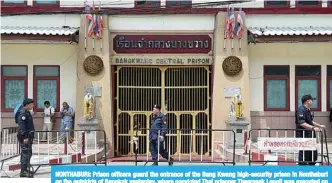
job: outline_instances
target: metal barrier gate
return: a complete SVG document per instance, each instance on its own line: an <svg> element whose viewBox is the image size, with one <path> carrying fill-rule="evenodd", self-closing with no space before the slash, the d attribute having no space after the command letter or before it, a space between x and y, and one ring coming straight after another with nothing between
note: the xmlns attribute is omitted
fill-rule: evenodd
<svg viewBox="0 0 332 183"><path fill-rule="evenodd" d="M106 134L104 130L69 130L65 132L64 140L62 140L61 133L60 131L38 131L30 132L29 136L33 135L34 137L33 143L31 147L32 149L32 155L28 167L33 174L37 172L41 166L57 165L90 164L100 164L107 165L107 161L101 161L102 158L106 158L107 149ZM4 128L2 132L1 154L8 155L2 160L1 173L5 173L6 177L11 177L5 172L10 171L21 170L20 160L19 143L17 139L17 131L8 134ZM54 138L47 141L41 140L44 133L48 134L52 133L56 134Z"/></svg>
<svg viewBox="0 0 332 183"><path fill-rule="evenodd" d="M164 149L167 151L168 157L172 157L174 160L171 162L192 163L219 163L224 165L229 164L235 165L235 132L231 130L207 129L166 129L166 137L163 142ZM188 137L189 140L185 147L180 149L179 153L175 154L173 153L171 148L174 141L171 137L175 134L180 134L180 141L184 137ZM158 135L157 142L158 146L157 150L158 156L158 162L170 162L170 158L166 159L161 159L159 154L160 152L159 145L161 141L159 139L161 133L161 129L139 129L148 131L144 137L149 143L149 132L153 130L157 131ZM144 148L145 151L150 152L150 145L142 146L139 143L139 130L137 130L135 136L131 142L134 146L135 152L143 151L139 148ZM211 134L213 139L212 143L211 154L207 156L204 153L204 140L208 134ZM149 162L153 162L150 154L148 153L144 156L140 156L136 153L135 154L134 159L136 167L139 162L145 162L144 166ZM226 150L221 147L229 147L229 152L225 152ZM189 152L181 153L188 148ZM197 146L193 143L196 141L200 146Z"/></svg>
<svg viewBox="0 0 332 183"><path fill-rule="evenodd" d="M20 156L20 148L17 139L17 127L8 127L10 128L5 128L1 129L1 133L0 138L1 138L0 145L0 161L1 165L0 170L0 176L5 172L3 168L6 161L14 158Z"/></svg>
<svg viewBox="0 0 332 183"><path fill-rule="evenodd" d="M249 136L247 141L247 145L249 150L249 165L253 164L272 165L292 165L308 163L310 164L318 163L322 165L326 164L330 164L328 153L328 147L325 129L322 131L309 134L313 130L289 129L253 129L249 131ZM315 155L318 158L315 161ZM309 158L312 161L308 161ZM303 137L296 137L301 136Z"/></svg>
<svg viewBox="0 0 332 183"><path fill-rule="evenodd" d="M208 66L192 66L188 67L184 66L168 67L153 66L149 67L134 67L127 66L123 67L117 67L116 72L116 117L115 132L114 136L115 140L115 154L118 156L130 156L134 155L134 145L128 142L132 140L135 135L136 129L140 128L138 135L140 147L138 151L138 155L146 155L149 153L146 148L148 145L146 138L147 131L141 129L146 128L150 128L150 124L152 116L152 109L154 104L158 104L162 106L162 111L167 117L168 127L171 129L210 129L210 74ZM185 154L189 155L190 152L188 146L190 136L177 133L171 133L169 137L175 143L171 144L170 151L172 155ZM208 155L211 148L211 134L205 134L202 142L198 140L199 136L193 130L193 145L192 153L197 155L201 153ZM199 149L202 145L203 143L203 152Z"/></svg>

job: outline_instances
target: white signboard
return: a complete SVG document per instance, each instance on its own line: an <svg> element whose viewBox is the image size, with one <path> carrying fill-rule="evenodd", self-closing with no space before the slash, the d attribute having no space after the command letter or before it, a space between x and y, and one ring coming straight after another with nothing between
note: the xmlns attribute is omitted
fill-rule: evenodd
<svg viewBox="0 0 332 183"><path fill-rule="evenodd" d="M86 86L85 89L85 94L89 93L94 96L97 97L101 97L102 93L102 87L100 86Z"/></svg>
<svg viewBox="0 0 332 183"><path fill-rule="evenodd" d="M224 88L224 97L227 98L231 98L235 96L233 95L237 95L241 94L241 90L240 87L231 87L229 88Z"/></svg>
<svg viewBox="0 0 332 183"><path fill-rule="evenodd" d="M314 138L266 138L258 137L258 149L261 150L281 151L290 151L309 150L316 150L316 139Z"/></svg>

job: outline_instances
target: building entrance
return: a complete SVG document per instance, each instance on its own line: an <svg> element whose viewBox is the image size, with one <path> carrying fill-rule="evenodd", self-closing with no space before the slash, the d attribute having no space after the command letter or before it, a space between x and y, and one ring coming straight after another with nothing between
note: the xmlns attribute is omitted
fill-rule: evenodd
<svg viewBox="0 0 332 183"><path fill-rule="evenodd" d="M211 128L210 119L210 73L209 66L192 66L156 67L120 66L115 69L116 83L116 109L115 136L115 151L117 156L129 156L134 155L134 145L128 142L136 135L136 128L150 128L153 104L157 104L161 105L163 113L167 115L167 121L168 129L207 129ZM197 133L191 130L185 131L170 130L165 142L166 148L172 155L183 154L199 155L204 154L208 154L210 150L210 135L208 131L201 132ZM142 155L146 155L149 151L148 135L146 130L138 130L139 140L139 145L138 154Z"/></svg>

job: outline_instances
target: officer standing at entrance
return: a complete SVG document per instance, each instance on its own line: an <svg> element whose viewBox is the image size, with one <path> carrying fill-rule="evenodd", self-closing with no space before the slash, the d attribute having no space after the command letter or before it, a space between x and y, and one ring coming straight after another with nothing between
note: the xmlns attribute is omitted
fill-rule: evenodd
<svg viewBox="0 0 332 183"><path fill-rule="evenodd" d="M18 128L18 140L20 144L21 154L21 158L20 160L21 164L21 168L20 177L28 177L32 178L33 176L30 171L29 169L28 171L28 165L30 164L30 160L32 155L32 145L34 137L33 131L34 132L35 131L34 126L32 115L31 116L30 110L34 108L33 100L28 98L24 100L23 104L23 108L19 111L18 120L19 121Z"/></svg>
<svg viewBox="0 0 332 183"><path fill-rule="evenodd" d="M320 132L321 128L325 128L325 126L317 123L313 121L313 117L310 110L312 106L314 98L310 95L304 95L302 98L302 104L297 110L295 115L296 119L295 121L296 127L296 137L299 138L316 138L316 132ZM307 151L299 151L299 158L298 156L299 165L315 165L318 157L317 150L313 151L309 150Z"/></svg>
<svg viewBox="0 0 332 183"><path fill-rule="evenodd" d="M166 116L160 112L161 107L158 105L154 105L153 112L153 117L149 134L150 146L150 152L152 156L153 164L153 166L158 166L158 147L159 149L159 154L165 159L169 160L169 166L173 165L173 158L169 157L168 153L164 148L164 142L166 134L167 127L166 122Z"/></svg>

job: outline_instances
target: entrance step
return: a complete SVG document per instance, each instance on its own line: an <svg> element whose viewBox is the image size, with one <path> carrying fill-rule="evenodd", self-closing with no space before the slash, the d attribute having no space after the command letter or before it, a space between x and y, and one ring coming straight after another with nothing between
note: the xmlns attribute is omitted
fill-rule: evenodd
<svg viewBox="0 0 332 183"><path fill-rule="evenodd" d="M222 158L229 159L227 160L232 160L233 156L233 152L234 150L232 149L227 148L227 146L221 143L217 145L219 146L215 152ZM248 154L244 154L244 149L235 149L235 158L235 163L248 163L249 159L249 158Z"/></svg>

